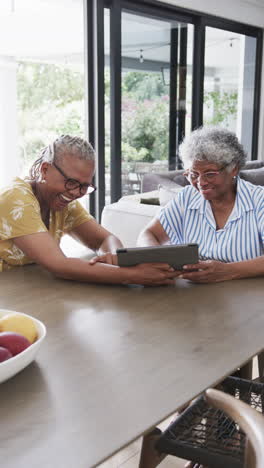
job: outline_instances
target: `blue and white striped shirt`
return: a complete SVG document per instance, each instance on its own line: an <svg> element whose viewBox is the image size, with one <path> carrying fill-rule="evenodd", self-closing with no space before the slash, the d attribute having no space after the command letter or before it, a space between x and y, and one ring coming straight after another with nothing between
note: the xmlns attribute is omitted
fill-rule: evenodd
<svg viewBox="0 0 264 468"><path fill-rule="evenodd" d="M159 215L159 220L170 240L171 244L176 244L197 243L199 246L199 255L201 260L212 259L224 262L233 262L252 259L264 254L264 187L254 185L237 177L237 191L235 203L232 211L223 229L216 230L216 225L210 203L192 186L188 186L179 192L176 197L167 204L161 211Z"/></svg>

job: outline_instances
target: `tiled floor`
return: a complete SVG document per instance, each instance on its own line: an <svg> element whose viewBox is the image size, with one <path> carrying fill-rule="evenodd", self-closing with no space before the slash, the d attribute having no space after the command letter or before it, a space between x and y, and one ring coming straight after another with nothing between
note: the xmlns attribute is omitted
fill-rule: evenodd
<svg viewBox="0 0 264 468"><path fill-rule="evenodd" d="M99 466L99 468L138 468L139 461L140 455L141 443L142 439L140 438L121 451L119 452L107 461ZM184 460L171 456L167 456L159 465L160 468L183 468L186 462ZM163 430L168 426L172 419L172 416L158 426ZM254 359L253 364L253 377L257 377L257 361L258 360Z"/></svg>
<svg viewBox="0 0 264 468"><path fill-rule="evenodd" d="M99 468L138 468L141 448L142 438L140 438L118 453L106 462L100 465ZM182 459L170 456L167 456L158 466L161 468L183 468L186 462ZM162 431L165 430L174 418L171 416L165 420L158 426Z"/></svg>

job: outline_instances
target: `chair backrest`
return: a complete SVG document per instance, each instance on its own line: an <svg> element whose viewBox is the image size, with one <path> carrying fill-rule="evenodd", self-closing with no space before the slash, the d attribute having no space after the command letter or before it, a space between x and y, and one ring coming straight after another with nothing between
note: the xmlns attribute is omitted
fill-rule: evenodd
<svg viewBox="0 0 264 468"><path fill-rule="evenodd" d="M208 403L212 406L223 411L239 425L246 435L248 441L245 459L245 468L264 468L264 416L244 402L230 395L215 389L208 389L205 393L205 397Z"/></svg>

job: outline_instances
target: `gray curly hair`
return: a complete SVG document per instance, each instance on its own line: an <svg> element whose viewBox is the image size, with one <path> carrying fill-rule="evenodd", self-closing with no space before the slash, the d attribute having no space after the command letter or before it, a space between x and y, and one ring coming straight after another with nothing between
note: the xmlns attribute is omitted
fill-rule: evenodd
<svg viewBox="0 0 264 468"><path fill-rule="evenodd" d="M74 157L84 160L95 161L95 153L93 148L91 144L87 141L79 137L73 137L69 135L62 135L56 139L49 145L43 148L40 153L40 157L34 162L30 170L30 180L37 180L40 176L40 172L41 166L43 162L47 162L51 163L55 160L56 161L62 159L64 154L69 154Z"/></svg>
<svg viewBox="0 0 264 468"><path fill-rule="evenodd" d="M179 147L179 155L183 163L185 169L187 169L196 161L206 161L214 163L220 166L229 166L230 171L237 166L239 170L245 165L247 157L242 145L240 144L236 135L228 130L220 127L200 127L192 132L190 135L185 138Z"/></svg>

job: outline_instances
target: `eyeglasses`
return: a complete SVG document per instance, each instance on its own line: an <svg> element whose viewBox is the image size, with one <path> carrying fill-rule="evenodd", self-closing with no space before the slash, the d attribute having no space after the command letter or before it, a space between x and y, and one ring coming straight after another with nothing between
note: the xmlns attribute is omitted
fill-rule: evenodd
<svg viewBox="0 0 264 468"><path fill-rule="evenodd" d="M199 174L195 172L190 171L186 171L183 175L187 178L189 182L195 182L197 181L199 177L204 179L204 181L208 182L212 182L219 176L222 171L224 171L227 166L227 164L220 169L216 171L212 171L201 174Z"/></svg>
<svg viewBox="0 0 264 468"><path fill-rule="evenodd" d="M64 185L66 190L75 190L78 188L81 195L85 195L86 193L90 194L94 192L97 188L92 184L88 184L84 183L82 184L78 181L76 179L68 178L66 175L57 164L53 161L53 165L58 171L64 177L65 181Z"/></svg>

